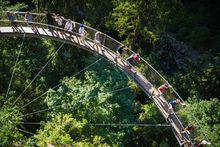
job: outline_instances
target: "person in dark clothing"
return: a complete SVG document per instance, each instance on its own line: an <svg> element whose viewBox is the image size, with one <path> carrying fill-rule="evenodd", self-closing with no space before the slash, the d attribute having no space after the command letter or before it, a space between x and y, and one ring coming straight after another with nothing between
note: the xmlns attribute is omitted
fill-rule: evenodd
<svg viewBox="0 0 220 147"><path fill-rule="evenodd" d="M120 55L123 53L123 48L126 46L122 45L118 47L117 50L117 54Z"/></svg>
<svg viewBox="0 0 220 147"><path fill-rule="evenodd" d="M122 54L128 50L128 47L124 45L122 45L118 47L116 53L117 53L117 57L121 56Z"/></svg>
<svg viewBox="0 0 220 147"><path fill-rule="evenodd" d="M54 25L54 20L52 15L48 10L44 10L45 15L46 17L46 21L48 25ZM52 27L50 26L48 26L49 31L52 31Z"/></svg>
<svg viewBox="0 0 220 147"><path fill-rule="evenodd" d="M11 23L13 31L17 32L21 32L21 31L18 27L15 16L15 14L8 11L7 10L6 14L8 18L8 19Z"/></svg>
<svg viewBox="0 0 220 147"><path fill-rule="evenodd" d="M184 129L185 130L180 133L186 133L191 134L191 133L196 127L196 125L192 124L190 124Z"/></svg>
<svg viewBox="0 0 220 147"><path fill-rule="evenodd" d="M38 32L36 27L33 22L34 22L32 14L31 15L29 11L26 11L25 14L24 18L26 22L27 20L28 24L29 26L30 24L31 28L35 34Z"/></svg>

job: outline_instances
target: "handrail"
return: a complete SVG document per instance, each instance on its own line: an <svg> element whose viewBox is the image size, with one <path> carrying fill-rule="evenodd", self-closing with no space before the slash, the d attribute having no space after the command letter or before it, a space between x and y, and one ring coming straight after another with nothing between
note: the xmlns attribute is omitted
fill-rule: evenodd
<svg viewBox="0 0 220 147"><path fill-rule="evenodd" d="M67 32L69 32L75 34L79 36L81 34L72 31L68 31L62 28L55 26L42 23L36 22L32 21L34 22L30 22L37 25L46 26L44 27L49 27L60 30ZM24 21L16 20L12 22L25 23L29 23L29 21ZM11 22L8 20L0 20L0 22Z"/></svg>
<svg viewBox="0 0 220 147"><path fill-rule="evenodd" d="M6 13L8 12L16 14L25 14L25 12L21 11L0 11ZM45 14L43 13L36 13L30 12L31 15L41 16L45 16Z"/></svg>
<svg viewBox="0 0 220 147"><path fill-rule="evenodd" d="M85 27L91 29L89 30L94 30L95 32L99 31L100 32L115 42L116 42L121 45L125 45L123 44L110 36L109 36L104 33L89 26L85 25ZM7 13L5 12L10 12L16 14L25 14L25 12L15 11L1 11L3 12ZM41 16L45 16L45 14L43 13L34 13L30 12L31 15ZM79 25L82 24L77 22L76 22L72 20L70 21ZM134 51L128 48L128 50L132 52L132 53L136 53ZM64 18L65 21L69 20L65 18Z"/></svg>
<svg viewBox="0 0 220 147"><path fill-rule="evenodd" d="M33 24L42 26L47 27L49 27L63 31L71 34L76 34L74 35L80 36L80 34L72 31L68 31L62 28L55 26L42 23L36 22L32 22ZM107 50L112 52L112 50L106 46L105 46L102 44L100 44L100 46L106 49L107 49ZM13 22L24 23L28 23L28 21L24 21L16 20ZM8 20L0 20L0 22L5 22L10 23L10 21ZM87 40L92 41L94 41L90 38L86 38Z"/></svg>

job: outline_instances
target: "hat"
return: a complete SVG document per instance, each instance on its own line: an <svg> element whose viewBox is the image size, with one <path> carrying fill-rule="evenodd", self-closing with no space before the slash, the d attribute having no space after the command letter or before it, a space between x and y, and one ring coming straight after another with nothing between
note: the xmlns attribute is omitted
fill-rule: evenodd
<svg viewBox="0 0 220 147"><path fill-rule="evenodd" d="M84 27L84 25L82 24L80 24L80 27Z"/></svg>
<svg viewBox="0 0 220 147"><path fill-rule="evenodd" d="M135 61L141 60L140 59L138 53L137 55L136 53L133 57Z"/></svg>

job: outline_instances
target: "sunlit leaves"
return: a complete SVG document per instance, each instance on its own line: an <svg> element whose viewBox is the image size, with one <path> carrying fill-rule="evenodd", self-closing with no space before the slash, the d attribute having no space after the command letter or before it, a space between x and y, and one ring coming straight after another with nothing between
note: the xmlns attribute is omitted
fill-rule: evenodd
<svg viewBox="0 0 220 147"><path fill-rule="evenodd" d="M71 115L66 114L64 115L61 114L57 115L49 122L44 125L41 130L39 130L37 135L33 136L36 140L38 146L46 146L47 143L49 143L56 146L59 145L72 145L74 140L70 137L72 136L70 135L75 136L79 133L81 132L81 128L83 127L83 123L77 121L71 117ZM71 135L70 134L71 132Z"/></svg>
<svg viewBox="0 0 220 147"><path fill-rule="evenodd" d="M84 76L83 81L73 77L64 79L63 84L57 91L50 90L45 100L47 104L53 111L51 116L55 115L60 113L65 114L67 113L72 114L72 117L77 120L81 120L86 119L88 123L108 124L109 123L130 123L134 121L134 117L132 113L133 101L134 96L131 91L131 89L127 89L123 91L119 92L114 92L114 89L118 89L126 87L128 82L124 76L118 73L119 71L111 69L108 64L104 61L94 68L94 70L90 70L86 72ZM112 130L108 128L102 127L88 126L83 128L85 131L78 135L78 137L83 136L87 136L91 143L95 143L94 136L99 136L103 138L103 142L110 144L121 144L123 137L126 133L124 132L129 132L129 129L125 130L116 127Z"/></svg>
<svg viewBox="0 0 220 147"><path fill-rule="evenodd" d="M20 124L21 124L21 119L20 117L21 113L15 108L7 108L5 107L0 109L0 127L1 125L0 134L0 146L13 146L13 144L17 142L22 140L22 135L18 130L17 126Z"/></svg>
<svg viewBox="0 0 220 147"><path fill-rule="evenodd" d="M218 146L220 142L219 143L220 131L220 124L219 126L220 118L220 103L218 99L213 99L209 101L205 100L203 101L193 100L189 101L189 103L186 108L182 109L180 112L181 115L185 118L184 120L190 123L193 123L197 125L197 128L195 132L194 131L194 136L195 136L197 141L204 139L207 140L207 136L209 138L213 145L217 145Z"/></svg>

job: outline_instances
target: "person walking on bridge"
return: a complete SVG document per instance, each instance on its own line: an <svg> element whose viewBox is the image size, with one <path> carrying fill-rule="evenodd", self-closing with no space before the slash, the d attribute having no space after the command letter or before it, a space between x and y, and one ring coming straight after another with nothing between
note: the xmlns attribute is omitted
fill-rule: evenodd
<svg viewBox="0 0 220 147"><path fill-rule="evenodd" d="M196 144L195 143L195 147L201 147L210 146L211 144L212 143L205 140L202 140L202 141Z"/></svg>
<svg viewBox="0 0 220 147"><path fill-rule="evenodd" d="M196 129L196 125L194 124L190 124L185 128L183 129L185 130L180 133L186 133L190 135L193 130Z"/></svg>
<svg viewBox="0 0 220 147"><path fill-rule="evenodd" d="M69 18L66 23L64 29L71 35L69 37L71 38L73 28L73 24L71 20ZM75 25L74 26L75 28Z"/></svg>
<svg viewBox="0 0 220 147"><path fill-rule="evenodd" d="M49 31L53 31L52 27L54 24L54 22L52 14L46 9L44 11L46 18L46 23L47 21Z"/></svg>
<svg viewBox="0 0 220 147"><path fill-rule="evenodd" d="M29 11L28 11L24 13L26 14L25 15L24 18L26 22L27 20L28 25L30 25L32 30L33 30L34 33L37 33L37 28L34 26L33 21L33 16L31 15Z"/></svg>
<svg viewBox="0 0 220 147"><path fill-rule="evenodd" d="M85 39L87 35L87 33L83 24L80 24L79 32L80 38L82 43L84 43Z"/></svg>
<svg viewBox="0 0 220 147"><path fill-rule="evenodd" d="M64 19L64 17L59 15L60 14L56 14L55 17L54 16L56 23L57 21L57 26L63 29L65 25L63 24L65 24Z"/></svg>
<svg viewBox="0 0 220 147"><path fill-rule="evenodd" d="M178 99L175 99L169 102L168 115L172 114L173 112L174 107L175 108L177 104L185 105L186 104L180 101L182 100Z"/></svg>
<svg viewBox="0 0 220 147"><path fill-rule="evenodd" d="M128 50L128 47L122 44L122 45L119 46L116 51L116 55L114 61L115 59L116 65L118 61L118 57L121 57L124 52L125 54Z"/></svg>
<svg viewBox="0 0 220 147"><path fill-rule="evenodd" d="M117 57L119 57L120 56L128 50L128 47L122 44L123 45L120 45L117 49L116 54L117 52Z"/></svg>
<svg viewBox="0 0 220 147"><path fill-rule="evenodd" d="M11 23L13 31L17 32L21 32L22 31L18 28L17 23L15 18L15 14L12 13L8 11L7 10L6 14L8 18L8 19Z"/></svg>
<svg viewBox="0 0 220 147"><path fill-rule="evenodd" d="M94 42L93 47L95 46L99 47L97 46L101 46L101 35L102 33L98 31L97 31L94 36Z"/></svg>
<svg viewBox="0 0 220 147"><path fill-rule="evenodd" d="M169 83L165 82L167 83L165 83L158 88L159 94L161 95L167 90L172 87Z"/></svg>
<svg viewBox="0 0 220 147"><path fill-rule="evenodd" d="M127 58L126 58L125 62L126 60L127 66L130 70L131 69L133 65L137 63L140 59L140 55L138 54L133 54Z"/></svg>
<svg viewBox="0 0 220 147"><path fill-rule="evenodd" d="M65 25L65 21L64 17L59 15L58 13L57 15L54 16L56 17L54 17L58 27L62 29L64 29ZM62 30L60 30L61 35L63 35L64 31Z"/></svg>

